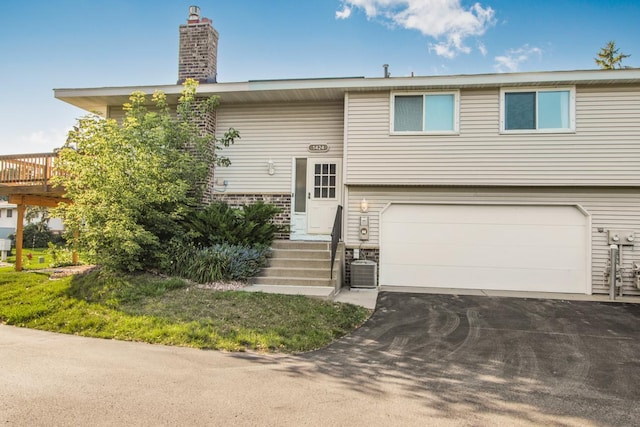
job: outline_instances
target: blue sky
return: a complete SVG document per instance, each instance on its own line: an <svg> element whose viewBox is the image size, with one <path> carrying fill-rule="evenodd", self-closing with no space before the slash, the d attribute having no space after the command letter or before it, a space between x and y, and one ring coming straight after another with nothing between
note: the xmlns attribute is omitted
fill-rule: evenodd
<svg viewBox="0 0 640 427"><path fill-rule="evenodd" d="M360 76L379 77L383 73L382 64L389 63L392 76L486 73L496 72L595 69L593 58L606 41L614 40L624 53L632 55L623 64L640 68L640 0L481 0L477 2L462 0L166 0L33 0L0 2L0 86L3 95L0 99L0 154L49 151L63 144L66 132L84 112L53 98L52 88L66 88L171 84L177 81L178 26L186 21L189 5L197 3L203 16L211 18L220 35L218 58L218 82L270 79Z"/></svg>

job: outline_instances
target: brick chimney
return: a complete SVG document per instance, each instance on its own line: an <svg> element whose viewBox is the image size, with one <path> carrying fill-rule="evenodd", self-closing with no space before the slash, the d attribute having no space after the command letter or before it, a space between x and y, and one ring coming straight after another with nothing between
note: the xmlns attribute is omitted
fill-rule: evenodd
<svg viewBox="0 0 640 427"><path fill-rule="evenodd" d="M178 84L182 84L187 78L192 78L202 83L215 83L217 71L217 49L219 34L213 27L210 19L200 17L200 8L197 6L189 6L189 17L186 24L180 25L179 30L179 63Z"/></svg>

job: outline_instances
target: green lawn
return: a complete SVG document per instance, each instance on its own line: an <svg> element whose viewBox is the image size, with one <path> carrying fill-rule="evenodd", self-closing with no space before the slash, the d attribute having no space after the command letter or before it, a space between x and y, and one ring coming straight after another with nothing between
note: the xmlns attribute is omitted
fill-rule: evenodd
<svg viewBox="0 0 640 427"><path fill-rule="evenodd" d="M0 268L0 323L85 336L234 351L254 350L274 352L303 352L323 347L335 339L348 333L363 323L370 314L369 310L352 305L322 301L301 296L292 296L234 291L215 291L192 288L180 279L164 279L148 275L120 276L97 272L50 281L47 275L30 272L15 273L10 267Z"/></svg>
<svg viewBox="0 0 640 427"><path fill-rule="evenodd" d="M23 248L23 268L27 270L40 269L49 267L52 261L51 256L48 252L48 248L34 248L36 249ZM14 248L11 255L7 257L7 262L15 264L16 258L16 249ZM39 260L44 259L42 263ZM31 255L31 259L29 259L29 255Z"/></svg>

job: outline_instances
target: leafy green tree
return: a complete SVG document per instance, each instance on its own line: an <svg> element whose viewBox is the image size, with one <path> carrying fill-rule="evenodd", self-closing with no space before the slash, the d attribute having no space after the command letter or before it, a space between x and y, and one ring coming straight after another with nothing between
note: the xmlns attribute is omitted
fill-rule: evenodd
<svg viewBox="0 0 640 427"><path fill-rule="evenodd" d="M39 231L43 231L47 230L50 218L49 214L49 210L47 207L37 206L27 206L25 214L25 220L30 224L35 224Z"/></svg>
<svg viewBox="0 0 640 427"><path fill-rule="evenodd" d="M220 138L203 134L198 127L197 119L218 106L218 99L214 97L204 100L196 98L197 81L188 80L185 85L174 116L163 92L157 92L152 96L153 108L147 108L147 98L143 92L134 92L124 107L126 114L121 123L94 115L85 116L69 134L66 144L59 152L59 168L68 174L57 178L57 183L65 187L66 195L74 203L62 205L51 214L64 218L65 228L71 232L79 229L78 248L86 253L90 260L117 270L134 271L156 266L167 256L166 244L181 233L180 223L193 208L201 204L210 165L224 166L230 164L229 159L219 155L219 150L232 144L239 135L232 128Z"/></svg>
<svg viewBox="0 0 640 427"><path fill-rule="evenodd" d="M596 64L602 69L611 69L622 68L622 60L631 56L620 52L619 53L620 49L615 46L615 41L610 41L603 47L599 51L596 58L594 58Z"/></svg>

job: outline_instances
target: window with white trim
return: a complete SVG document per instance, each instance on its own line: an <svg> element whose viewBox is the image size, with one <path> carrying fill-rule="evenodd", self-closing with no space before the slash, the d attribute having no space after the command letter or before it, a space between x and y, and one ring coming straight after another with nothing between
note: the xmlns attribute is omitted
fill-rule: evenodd
<svg viewBox="0 0 640 427"><path fill-rule="evenodd" d="M445 134L458 132L458 113L459 97L458 92L432 92L428 93L392 93L392 109L391 132L398 134Z"/></svg>
<svg viewBox="0 0 640 427"><path fill-rule="evenodd" d="M501 89L501 131L506 133L515 132L525 133L530 132L573 132L575 128L575 88L546 88L544 89L520 89L516 90L506 89Z"/></svg>

